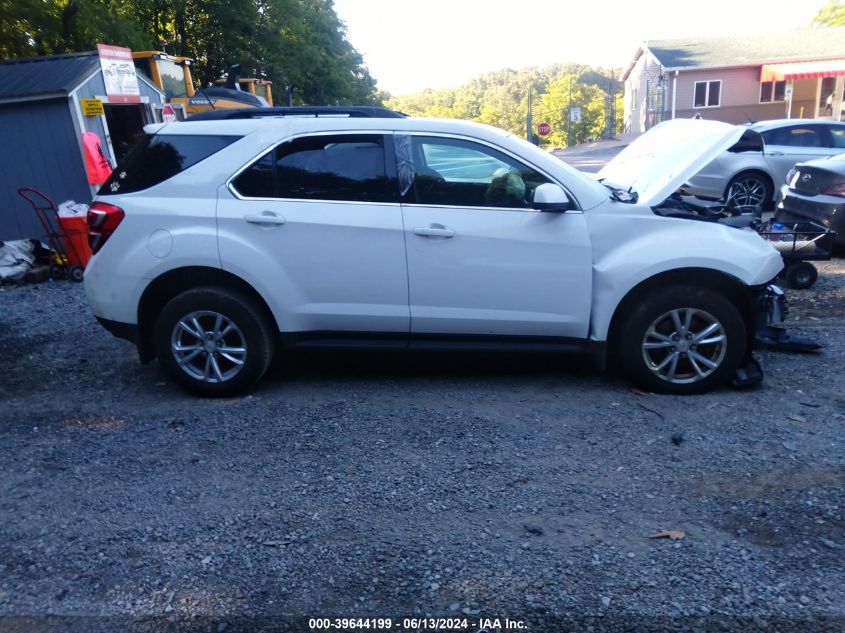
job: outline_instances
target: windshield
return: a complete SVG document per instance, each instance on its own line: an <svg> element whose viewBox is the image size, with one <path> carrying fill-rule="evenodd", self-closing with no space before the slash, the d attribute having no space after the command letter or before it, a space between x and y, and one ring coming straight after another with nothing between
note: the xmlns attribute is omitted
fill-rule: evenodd
<svg viewBox="0 0 845 633"><path fill-rule="evenodd" d="M187 91L185 83L185 76L183 68L174 62L168 60L158 59L158 68L162 83L162 87L168 99L175 97L187 97Z"/></svg>

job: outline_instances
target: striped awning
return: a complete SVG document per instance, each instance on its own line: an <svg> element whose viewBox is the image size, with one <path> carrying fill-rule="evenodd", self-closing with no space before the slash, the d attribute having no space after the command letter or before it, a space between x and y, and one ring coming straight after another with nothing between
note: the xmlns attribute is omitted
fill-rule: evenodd
<svg viewBox="0 0 845 633"><path fill-rule="evenodd" d="M772 64L766 64L761 67L760 78L761 83L786 80L819 78L845 75L845 58L840 59Z"/></svg>

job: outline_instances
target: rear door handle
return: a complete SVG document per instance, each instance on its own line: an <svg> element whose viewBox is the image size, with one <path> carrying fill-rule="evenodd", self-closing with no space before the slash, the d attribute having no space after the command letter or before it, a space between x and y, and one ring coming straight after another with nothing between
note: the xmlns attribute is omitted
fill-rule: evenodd
<svg viewBox="0 0 845 633"><path fill-rule="evenodd" d="M249 223L264 225L282 225L286 223L286 218L278 214L268 211L263 211L258 214L252 214L244 216L244 220Z"/></svg>
<svg viewBox="0 0 845 633"><path fill-rule="evenodd" d="M448 227L438 224L433 224L427 227L419 227L414 229L414 234L425 237L433 237L450 238L455 236L455 231Z"/></svg>

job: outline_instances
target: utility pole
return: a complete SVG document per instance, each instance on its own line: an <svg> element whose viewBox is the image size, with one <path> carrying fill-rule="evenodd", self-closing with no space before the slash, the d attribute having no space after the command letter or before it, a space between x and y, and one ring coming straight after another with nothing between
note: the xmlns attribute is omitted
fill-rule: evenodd
<svg viewBox="0 0 845 633"><path fill-rule="evenodd" d="M529 83L528 92L527 110L526 127L526 137L529 142L533 143L532 132L532 87Z"/></svg>

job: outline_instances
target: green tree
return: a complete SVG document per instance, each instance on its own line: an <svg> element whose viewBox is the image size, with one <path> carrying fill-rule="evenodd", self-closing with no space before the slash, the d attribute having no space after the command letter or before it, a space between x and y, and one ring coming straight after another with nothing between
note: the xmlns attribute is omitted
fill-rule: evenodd
<svg viewBox="0 0 845 633"><path fill-rule="evenodd" d="M198 84L207 85L223 75L231 64L241 63L241 75L268 78L276 84L276 95L283 96L285 84L294 84L296 99L299 103L322 104L347 103L374 104L379 102L375 82L364 65L362 57L347 40L344 26L335 13L332 0L0 0L0 57L6 58L90 50L99 42L127 46L135 50L157 50L164 45L166 52L194 58L193 75Z"/></svg>
<svg viewBox="0 0 845 633"><path fill-rule="evenodd" d="M506 69L485 74L453 89L429 90L414 94L390 97L386 102L387 107L416 116L451 117L472 120L500 127L520 136L525 136L528 105L528 91L530 86L533 96L534 125L548 119L555 133L541 141L544 146L562 146L566 144L565 119L569 103L569 82L572 81L572 105L581 107L582 119L572 127L573 142L582 142L589 138L597 138L605 132L606 95L612 90L621 105L621 83L608 77L607 71L587 66L570 64L558 64L541 68L531 67L518 70ZM617 110L617 120L621 123L622 109L620 104Z"/></svg>
<svg viewBox="0 0 845 633"><path fill-rule="evenodd" d="M840 26L845 25L845 2L841 1L829 0L817 13L813 19L812 24L823 26Z"/></svg>

